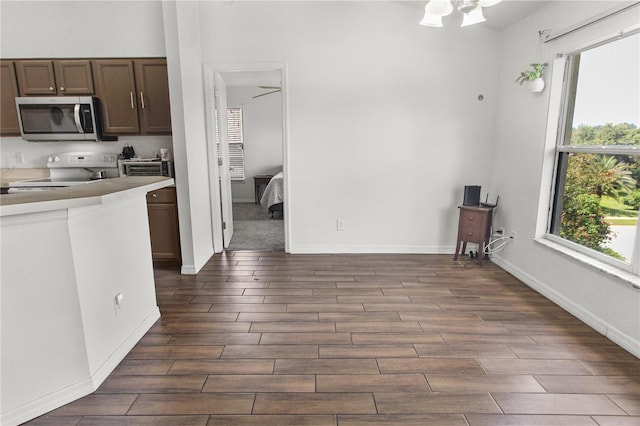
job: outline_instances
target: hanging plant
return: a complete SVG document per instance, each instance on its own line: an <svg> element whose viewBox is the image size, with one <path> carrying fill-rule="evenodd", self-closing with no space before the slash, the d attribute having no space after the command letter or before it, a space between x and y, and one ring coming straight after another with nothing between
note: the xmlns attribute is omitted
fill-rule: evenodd
<svg viewBox="0 0 640 426"><path fill-rule="evenodd" d="M528 81L532 81L538 78L542 78L542 73L545 68L549 63L533 63L529 65L531 65L531 69L521 72L517 79L515 81L521 85Z"/></svg>

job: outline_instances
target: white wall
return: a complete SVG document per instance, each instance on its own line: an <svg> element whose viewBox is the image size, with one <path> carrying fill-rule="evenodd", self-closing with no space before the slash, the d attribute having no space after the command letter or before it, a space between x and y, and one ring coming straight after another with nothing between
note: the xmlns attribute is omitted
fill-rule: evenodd
<svg viewBox="0 0 640 426"><path fill-rule="evenodd" d="M455 243L458 206L465 184L488 184L498 56L499 34L480 26L464 28L454 27L436 29L417 26L422 13L421 9L394 2L200 2L201 40L204 60L214 62L282 62L287 64L289 123L289 178L292 209L289 216L292 252L451 252ZM346 231L336 232L336 218L345 218ZM481 93L485 101L476 100Z"/></svg>
<svg viewBox="0 0 640 426"><path fill-rule="evenodd" d="M120 57L165 57L161 1L131 1L115 3L111 1L80 2L76 1L1 1L0 6L0 51L3 58L75 58ZM47 156L53 153L77 151L121 152L125 142L135 147L137 155L151 156L162 148L171 148L171 136L121 136L117 142L84 143L64 142L27 142L18 137L2 137L0 147L0 168L45 168ZM25 162L18 165L15 159L19 153Z"/></svg>
<svg viewBox="0 0 640 426"><path fill-rule="evenodd" d="M53 394L66 387L71 394L77 392L75 388L91 375L85 351L86 344L81 320L81 310L77 291L71 240L68 230L66 211L43 214L2 218L1 261L0 269L2 280L1 292L2 302L1 311L2 327L0 333L2 349L1 354L0 370L3 390L0 404L2 417L21 408L27 402L41 399L44 395ZM52 244L28 244L43 239L57 242L52 251ZM53 285L50 278L55 275L61 280ZM42 259L37 268L33 264L33 259ZM67 312L63 317L58 312ZM57 406L50 405L49 410Z"/></svg>
<svg viewBox="0 0 640 426"><path fill-rule="evenodd" d="M616 6L616 2L552 2L552 4L505 30L502 40L503 48L498 89L498 106L495 121L495 145L492 151L494 158L491 189L500 195L500 204L496 216L496 224L517 233L516 239L494 261L613 340L640 356L640 293L631 289L630 285L595 268L572 259L533 240L537 233L543 232L546 221L545 205L549 199L553 152L545 151L545 136L547 131L555 135L555 123L547 130L547 114L549 107L550 95L556 88L549 86L551 70L546 73L548 86L542 94L535 95L512 81L534 60L538 41L538 30L551 29L553 33ZM608 20L542 46L540 62L552 62L557 53L569 52L594 40L640 21L640 8L636 7L632 12ZM536 230L536 223L541 223L543 228ZM538 216L539 207L542 213Z"/></svg>
<svg viewBox="0 0 640 426"><path fill-rule="evenodd" d="M1 1L0 6L0 19L2 35L0 46L3 58L136 57L140 56L161 57L165 56L161 1L93 1L89 2L77 1Z"/></svg>
<svg viewBox="0 0 640 426"><path fill-rule="evenodd" d="M212 215L219 214L219 208L214 214L210 203L212 195L209 189L209 181L208 156L202 58L200 42L200 29L198 25L198 2L163 2L163 15L165 30L170 93L175 164L182 253L182 273L196 274L214 253L214 244L212 230Z"/></svg>
<svg viewBox="0 0 640 426"><path fill-rule="evenodd" d="M243 108L243 121L245 165L245 181L232 181L233 202L255 202L253 175L274 174L281 170L283 165L282 98L279 92L253 99L253 96L268 91L252 86L250 87L227 87L227 94L228 107Z"/></svg>

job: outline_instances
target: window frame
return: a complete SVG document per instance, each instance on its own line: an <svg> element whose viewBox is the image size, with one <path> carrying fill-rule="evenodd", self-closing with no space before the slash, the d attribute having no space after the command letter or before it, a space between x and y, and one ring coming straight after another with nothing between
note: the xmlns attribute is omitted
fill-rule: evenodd
<svg viewBox="0 0 640 426"><path fill-rule="evenodd" d="M563 199L569 153L579 153L609 155L631 155L640 156L640 146L626 145L569 145L564 142L570 141L573 128L573 116L577 91L577 77L580 66L580 55L585 52L616 41L623 38L635 35L640 33L640 29L636 28L630 31L617 33L593 43L562 55L557 55L564 60L554 62L554 67L560 64L565 68L556 72L562 72L562 86L557 114L557 129L553 146L553 168L550 191L549 205L544 238L595 260L632 274L636 276L640 275L640 228L636 229L632 258L626 263L598 251L559 236L559 224L563 209ZM640 209L638 215L640 225Z"/></svg>

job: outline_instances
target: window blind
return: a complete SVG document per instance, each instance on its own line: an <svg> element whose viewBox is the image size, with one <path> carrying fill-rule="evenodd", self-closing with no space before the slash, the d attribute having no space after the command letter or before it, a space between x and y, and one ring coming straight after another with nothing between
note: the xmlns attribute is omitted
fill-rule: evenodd
<svg viewBox="0 0 640 426"><path fill-rule="evenodd" d="M227 134L229 145L229 163L231 180L245 180L244 150L242 108L227 108ZM214 110L214 120L216 128L216 141L219 140L219 135L217 115L217 110ZM217 155L220 159L220 147L217 142Z"/></svg>

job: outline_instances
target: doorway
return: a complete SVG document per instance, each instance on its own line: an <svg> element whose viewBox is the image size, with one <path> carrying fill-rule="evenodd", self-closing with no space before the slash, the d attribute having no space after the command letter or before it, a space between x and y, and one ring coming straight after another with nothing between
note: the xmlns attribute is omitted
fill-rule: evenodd
<svg viewBox="0 0 640 426"><path fill-rule="evenodd" d="M208 131L210 184L211 190L212 223L215 251L232 250L283 250L288 252L288 228L289 218L286 195L288 186L287 159L285 75L284 66L240 67L218 67L205 65L205 73L211 87L207 87L207 110L214 112ZM277 190L276 197L262 197L268 177L273 177L268 193L272 194ZM228 111L224 115L219 111Z"/></svg>

